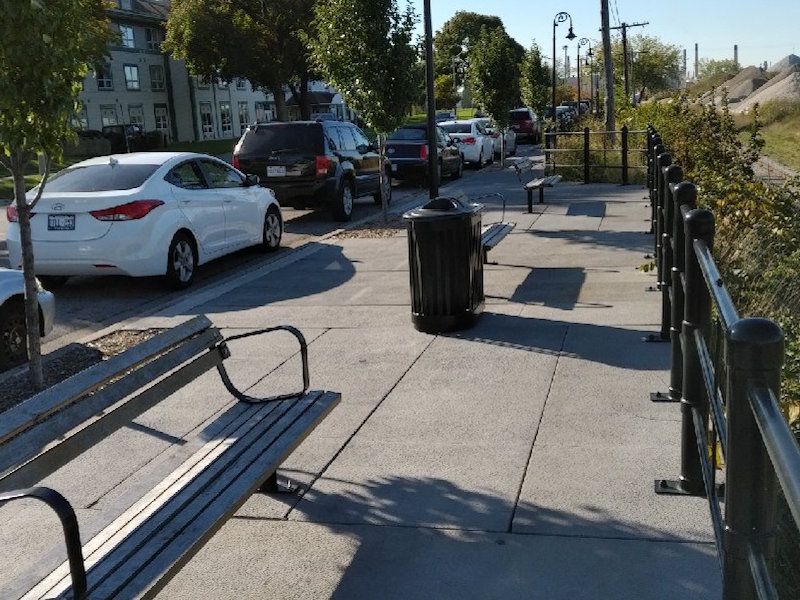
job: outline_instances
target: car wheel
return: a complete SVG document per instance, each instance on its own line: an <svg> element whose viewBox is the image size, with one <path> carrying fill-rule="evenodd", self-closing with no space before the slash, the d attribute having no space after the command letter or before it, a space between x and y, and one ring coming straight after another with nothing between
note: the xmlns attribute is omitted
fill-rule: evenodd
<svg viewBox="0 0 800 600"><path fill-rule="evenodd" d="M192 238L187 233L179 232L174 237L170 245L167 258L166 277L170 286L176 289L184 289L190 286L194 279L198 260L196 247Z"/></svg>
<svg viewBox="0 0 800 600"><path fill-rule="evenodd" d="M24 305L20 300L9 300L0 309L0 370L5 370L27 361L27 338Z"/></svg>
<svg viewBox="0 0 800 600"><path fill-rule="evenodd" d="M51 291L59 288L63 287L69 278L68 276L37 276L37 278L44 288Z"/></svg>
<svg viewBox="0 0 800 600"><path fill-rule="evenodd" d="M482 169L484 165L484 161L482 149L479 155L478 160L475 164L475 169L478 170Z"/></svg>
<svg viewBox="0 0 800 600"><path fill-rule="evenodd" d="M457 167L451 175L451 177L453 180L461 178L463 174L463 157L459 155L459 159Z"/></svg>
<svg viewBox="0 0 800 600"><path fill-rule="evenodd" d="M386 171L381 186L381 191L380 191L373 195L374 203L379 206L382 206L382 198L385 197L387 208L391 203L392 192L391 179L391 175L390 171Z"/></svg>
<svg viewBox="0 0 800 600"><path fill-rule="evenodd" d="M265 216L263 228L262 243L261 247L264 251L273 252L279 248L282 235L282 220L279 210L274 206L270 206Z"/></svg>
<svg viewBox="0 0 800 600"><path fill-rule="evenodd" d="M352 183L346 180L344 180L341 185L338 198L334 208L334 216L339 221L350 221L352 216L354 196Z"/></svg>

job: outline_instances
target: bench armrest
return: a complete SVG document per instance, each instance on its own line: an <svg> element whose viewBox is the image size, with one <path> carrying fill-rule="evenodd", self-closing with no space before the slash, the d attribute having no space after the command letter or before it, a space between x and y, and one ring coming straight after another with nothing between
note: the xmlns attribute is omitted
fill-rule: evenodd
<svg viewBox="0 0 800 600"><path fill-rule="evenodd" d="M217 369L226 388L234 397L243 402L250 403L258 403L271 402L297 398L306 393L310 384L310 379L308 363L308 348L305 338L299 330L292 326L282 325L236 335L225 338L217 345L224 358L230 357L230 351L227 345L228 341L250 337L276 331L286 331L295 336L299 343L302 363L302 371L303 387L301 391L293 393L283 394L261 398L252 397L243 393L235 387L227 373L223 361L217 365Z"/></svg>

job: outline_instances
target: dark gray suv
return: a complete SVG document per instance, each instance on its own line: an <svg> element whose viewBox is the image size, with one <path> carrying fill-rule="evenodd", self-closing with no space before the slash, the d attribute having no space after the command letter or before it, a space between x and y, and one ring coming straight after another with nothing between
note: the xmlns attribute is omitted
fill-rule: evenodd
<svg viewBox="0 0 800 600"><path fill-rule="evenodd" d="M381 204L383 194L388 205L391 199L391 162L385 161L385 177L381 188L379 153L360 129L351 123L328 120L260 123L248 127L234 149L232 164L245 173L258 175L261 185L271 188L282 204L298 207L314 204L329 205L336 220L346 221L351 219L354 199L363 196L372 196L376 204Z"/></svg>

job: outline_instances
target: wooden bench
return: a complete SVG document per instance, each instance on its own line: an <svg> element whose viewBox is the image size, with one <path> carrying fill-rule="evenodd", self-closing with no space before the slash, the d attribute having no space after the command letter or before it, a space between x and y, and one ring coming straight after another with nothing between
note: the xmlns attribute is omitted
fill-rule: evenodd
<svg viewBox="0 0 800 600"><path fill-rule="evenodd" d="M69 559L48 574L34 573L26 581L14 581L28 598L151 598L256 491L277 491L277 468L340 401L340 394L326 391L309 391L307 345L300 331L286 325L224 338L205 316L198 316L92 367L8 410L0 420L0 505L22 498L34 498L50 505L62 521ZM220 409L204 423L197 436L177 441L182 463L156 485L138 483L132 505L115 507L118 516L82 545L74 511L65 497L52 489L32 486L215 366L232 398L222 399ZM226 341L279 330L290 332L300 342L303 388L298 392L256 399L241 392L231 382L223 362L230 354Z"/></svg>
<svg viewBox="0 0 800 600"><path fill-rule="evenodd" d="M506 222L488 224L482 228L481 240L483 257L483 262L485 265L488 261L488 252L491 250L514 229L516 223Z"/></svg>
<svg viewBox="0 0 800 600"><path fill-rule="evenodd" d="M513 165L521 184L527 195L528 214L533 212L533 191L539 189L539 204L544 203L544 187L552 187L562 179L562 176L558 175L545 176L527 181L523 181L525 172L531 170L533 166L533 161L517 161Z"/></svg>

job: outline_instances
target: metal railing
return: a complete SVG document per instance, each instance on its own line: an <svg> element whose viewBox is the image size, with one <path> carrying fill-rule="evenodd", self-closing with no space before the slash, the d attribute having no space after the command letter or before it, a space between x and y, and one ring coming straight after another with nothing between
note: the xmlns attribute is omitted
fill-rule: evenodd
<svg viewBox="0 0 800 600"><path fill-rule="evenodd" d="M620 131L592 131L587 127L580 131L558 131L551 129L545 130L545 173L555 174L558 169L574 168L582 171L584 184L592 183L591 173L593 168L620 170L621 185L629 185L631 170L644 170L648 168L646 163L648 148L644 146L647 130L630 130L624 125ZM583 137L582 147L559 147L559 138ZM642 139L640 147L630 147L631 136ZM593 147L590 142L592 138L601 140L602 145L597 144ZM602 162L592 162L594 157L595 161L599 158ZM559 161L559 157L563 157L564 162Z"/></svg>
<svg viewBox="0 0 800 600"><path fill-rule="evenodd" d="M723 578L723 600L778 599L771 572L776 555L777 506L779 485L796 523L800 524L800 448L779 409L780 375L784 357L784 337L779 325L765 318L740 317L713 259L714 215L708 210L696 208L696 187L683 179L682 167L675 165L654 128L648 128L648 185L652 207L652 228L659 289L662 294L662 320L660 338L671 342L671 363L669 399L680 402L682 414L680 476L676 481L656 480L657 493L704 495L708 498ZM717 486L718 456L724 461L724 486ZM724 489L724 501L719 498L718 489Z"/></svg>

